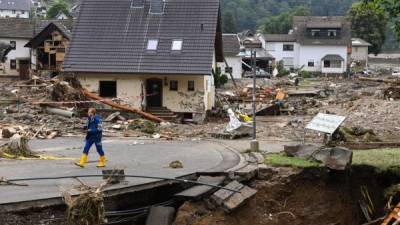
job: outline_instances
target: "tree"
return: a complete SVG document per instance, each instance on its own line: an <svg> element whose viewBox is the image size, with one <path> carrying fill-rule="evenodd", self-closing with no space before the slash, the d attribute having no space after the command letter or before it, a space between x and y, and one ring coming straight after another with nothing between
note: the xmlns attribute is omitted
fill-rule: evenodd
<svg viewBox="0 0 400 225"><path fill-rule="evenodd" d="M400 0L364 0L365 3L375 4L376 7L379 7L383 9L387 14L391 20L393 24L393 29L396 35L398 41L400 42Z"/></svg>
<svg viewBox="0 0 400 225"><path fill-rule="evenodd" d="M284 12L276 16L273 16L266 19L264 21L260 28L263 32L275 34L287 34L292 27L293 19L294 16L307 16L311 14L309 9L304 7L299 7L294 10L295 11L289 12Z"/></svg>
<svg viewBox="0 0 400 225"><path fill-rule="evenodd" d="M69 11L69 7L67 3L65 1L61 0L56 0L49 8L47 11L47 17L48 19L52 19L56 17L59 12L63 13L68 16L70 16Z"/></svg>
<svg viewBox="0 0 400 225"><path fill-rule="evenodd" d="M226 11L223 16L222 23L222 29L224 33L236 33L236 22L232 12L230 11Z"/></svg>
<svg viewBox="0 0 400 225"><path fill-rule="evenodd" d="M352 24L352 36L355 37L361 38L371 43L373 45L369 49L370 53L378 54L381 50L383 44L384 44L386 36L386 29L388 21L388 17L382 8L376 6L376 4L368 2L360 2L352 5L347 15L349 20Z"/></svg>

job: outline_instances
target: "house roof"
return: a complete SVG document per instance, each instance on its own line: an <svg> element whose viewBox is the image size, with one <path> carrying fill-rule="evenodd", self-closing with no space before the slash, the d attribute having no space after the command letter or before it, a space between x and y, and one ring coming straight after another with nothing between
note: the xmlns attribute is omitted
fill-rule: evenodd
<svg viewBox="0 0 400 225"><path fill-rule="evenodd" d="M352 46L361 47L366 47L371 46L373 45L368 42L360 38L352 38Z"/></svg>
<svg viewBox="0 0 400 225"><path fill-rule="evenodd" d="M296 36L292 34L264 34L264 38L266 41L267 42L296 42Z"/></svg>
<svg viewBox="0 0 400 225"><path fill-rule="evenodd" d="M64 63L65 71L78 72L108 72L138 74L191 74L206 75L211 74L214 50L218 50L216 56L220 61L222 52L222 35L219 24L220 19L219 6L219 0L165 0L165 5L162 13L149 13L150 5L158 0L146 0L143 7L131 7L132 0L83 0L80 9L80 14L73 33L71 44ZM183 39L182 51L171 52L172 39ZM157 51L150 51L146 50L149 39L158 39Z"/></svg>
<svg viewBox="0 0 400 225"><path fill-rule="evenodd" d="M10 18L1 18L0 21L0 37L3 38L20 38L29 39L32 37L33 33L33 24L30 19Z"/></svg>
<svg viewBox="0 0 400 225"><path fill-rule="evenodd" d="M0 0L0 9L3 10L22 10L29 11L31 8L31 1L29 0Z"/></svg>
<svg viewBox="0 0 400 225"><path fill-rule="evenodd" d="M239 53L240 49L239 39L238 38L237 34L223 34L223 47L224 55L227 56L235 56Z"/></svg>
<svg viewBox="0 0 400 225"><path fill-rule="evenodd" d="M46 24L48 25L45 27L30 40L25 46L26 47L30 47L30 48L34 47L35 48L36 47L45 41L48 36L55 30L56 30L60 31L63 35L63 36L69 40L70 40L71 36L71 32L65 25L60 22L56 21L52 21Z"/></svg>
<svg viewBox="0 0 400 225"><path fill-rule="evenodd" d="M296 36L299 43L303 45L325 45L348 46L351 44L351 24L343 17L303 17L295 16L293 25L294 29L294 33ZM313 28L341 28L340 34L341 32L340 38L323 38L309 37L307 30Z"/></svg>
<svg viewBox="0 0 400 225"><path fill-rule="evenodd" d="M329 55L325 55L321 60L325 61L328 60L333 60L344 61L343 57L339 56L341 55L331 54L327 54Z"/></svg>
<svg viewBox="0 0 400 225"><path fill-rule="evenodd" d="M17 38L30 39L36 34L42 31L45 27L49 25L49 23L54 22L59 25L59 28L64 30L65 33L71 33L73 25L73 20L41 20L33 21L29 19L19 18L0 18L0 38Z"/></svg>

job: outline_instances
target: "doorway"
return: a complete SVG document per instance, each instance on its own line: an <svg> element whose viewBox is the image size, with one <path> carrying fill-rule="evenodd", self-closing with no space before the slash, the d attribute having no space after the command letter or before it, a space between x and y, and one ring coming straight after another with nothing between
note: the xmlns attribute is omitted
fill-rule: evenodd
<svg viewBox="0 0 400 225"><path fill-rule="evenodd" d="M161 79L148 79L146 82L146 99L147 107L161 107L162 105L162 96L163 87L162 85L163 83Z"/></svg>
<svg viewBox="0 0 400 225"><path fill-rule="evenodd" d="M29 64L30 66L29 60L19 60L19 75L21 80L25 80L29 79Z"/></svg>

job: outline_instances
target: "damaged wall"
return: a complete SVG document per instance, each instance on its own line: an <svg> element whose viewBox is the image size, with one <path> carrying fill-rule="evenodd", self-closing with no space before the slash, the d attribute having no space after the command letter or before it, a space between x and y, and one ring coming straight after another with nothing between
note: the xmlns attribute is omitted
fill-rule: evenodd
<svg viewBox="0 0 400 225"><path fill-rule="evenodd" d="M16 43L16 48L15 50L11 50L7 56L7 60L6 61L3 65L5 66L5 71L0 70L0 76L3 75L9 75L18 76L19 74L19 60L23 59L29 61L30 57L30 50L29 48L25 48L24 45L30 40L26 39L22 39L14 38L13 39L7 38L0 38L0 42L10 43L10 41L15 41ZM11 69L10 66L10 60L16 60L16 69Z"/></svg>
<svg viewBox="0 0 400 225"><path fill-rule="evenodd" d="M99 94L99 81L116 81L117 97L122 99L130 104L130 106L141 109L141 102L142 84L143 86L143 91L146 92L146 79L161 79L163 83L163 96L162 101L164 106L175 112L197 112L211 109L214 105L214 94L215 94L213 81L211 76L178 75L169 75L165 76L161 75L136 75L120 74L116 75L108 74L81 74L77 76L83 87L92 92ZM178 90L174 91L170 90L170 80L174 80L178 81ZM195 88L194 91L188 91L188 81L194 81Z"/></svg>

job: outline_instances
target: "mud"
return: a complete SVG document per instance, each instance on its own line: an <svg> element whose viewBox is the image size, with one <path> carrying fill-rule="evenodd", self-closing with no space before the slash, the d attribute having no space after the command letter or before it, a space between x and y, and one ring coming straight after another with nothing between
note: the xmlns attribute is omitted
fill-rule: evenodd
<svg viewBox="0 0 400 225"><path fill-rule="evenodd" d="M399 177L392 174L384 173L377 173L372 167L355 167L351 171L333 174L320 169L308 169L298 174L290 176L286 178L279 173L275 175L272 180L266 181L255 181L251 185L259 190L257 195L245 206L230 214L226 214L220 209L212 210L203 203L186 203L181 207L174 225L207 225L211 224L224 225L247 225L251 224L258 225L280 225L284 224L299 225L358 225L364 223L365 220L359 207L358 201L362 199L360 187L366 186L374 204L376 211L374 218L376 218L384 215L384 207L386 200L384 197L384 190L392 184L399 181Z"/></svg>

